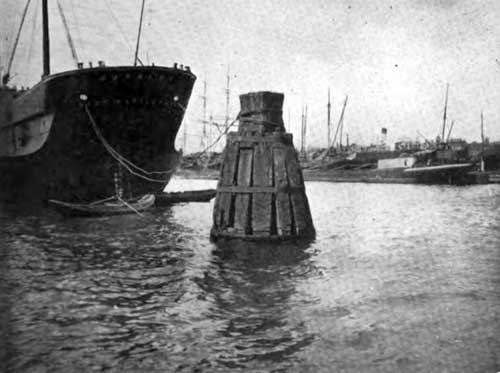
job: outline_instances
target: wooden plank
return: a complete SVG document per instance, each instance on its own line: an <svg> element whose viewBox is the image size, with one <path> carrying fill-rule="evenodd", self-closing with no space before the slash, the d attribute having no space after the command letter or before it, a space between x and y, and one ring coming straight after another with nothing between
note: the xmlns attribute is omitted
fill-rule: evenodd
<svg viewBox="0 0 500 373"><path fill-rule="evenodd" d="M274 185L273 174L273 158L272 149L270 144L259 143L254 146L254 154L253 175L254 181L252 186L261 187L271 187Z"/></svg>
<svg viewBox="0 0 500 373"><path fill-rule="evenodd" d="M241 186L220 186L216 189L220 192L241 193L275 193L279 192L290 193L298 191L303 191L305 186L292 187L288 186L284 188L271 187L251 186L247 187Z"/></svg>
<svg viewBox="0 0 500 373"><path fill-rule="evenodd" d="M294 224L292 220L289 198L288 194L283 192L276 193L276 217L277 231L278 235L287 236L292 235L294 228ZM280 144L273 147L274 178L274 183L277 188L284 188L288 186L287 174L286 173L286 165L285 161L286 157L286 148Z"/></svg>
<svg viewBox="0 0 500 373"><path fill-rule="evenodd" d="M260 143L255 145L254 151L253 174L253 184L252 188L258 187L273 188L274 181L273 178L273 163L271 146L268 144ZM252 222L253 234L259 234L264 233L271 234L272 229L271 224L273 220L272 217L272 193L254 193L252 196Z"/></svg>
<svg viewBox="0 0 500 373"><path fill-rule="evenodd" d="M288 146L286 148L286 166L288 179L291 187L296 187L303 186L304 184L301 167L300 166L296 150L292 147Z"/></svg>
<svg viewBox="0 0 500 373"><path fill-rule="evenodd" d="M262 142L267 143L273 143L280 142L286 144L292 144L293 136L287 133L273 133L266 136L241 135L231 136L231 140L238 141L242 141L254 143L258 143Z"/></svg>
<svg viewBox="0 0 500 373"><path fill-rule="evenodd" d="M218 230L221 225L221 198L223 193L217 192L216 197L214 203L214 207L212 213L213 229L214 229Z"/></svg>
<svg viewBox="0 0 500 373"><path fill-rule="evenodd" d="M307 197L304 192L291 193L290 197L295 224L295 228L297 235L302 236L312 231L313 229L312 220L308 203Z"/></svg>
<svg viewBox="0 0 500 373"><path fill-rule="evenodd" d="M242 149L253 150L253 147L254 145L252 141L247 141L246 137L244 136L243 136L240 142L239 146L240 150Z"/></svg>
<svg viewBox="0 0 500 373"><path fill-rule="evenodd" d="M238 162L239 143L235 141L227 141L226 148L224 153L224 157L219 184L225 186L235 185L235 176L237 172Z"/></svg>
<svg viewBox="0 0 500 373"><path fill-rule="evenodd" d="M251 196L250 194L240 194L235 197L235 202L234 225L235 231L247 233L251 233L251 223L249 213L250 202Z"/></svg>
<svg viewBox="0 0 500 373"><path fill-rule="evenodd" d="M245 194L238 194L235 198L235 204L234 227L236 231L250 233L251 229L251 217L249 216L250 210L251 195L249 192ZM246 149L240 149L239 153L239 157L237 181L237 186L251 186L252 180L252 171L253 149L244 148Z"/></svg>
<svg viewBox="0 0 500 373"><path fill-rule="evenodd" d="M253 148L242 148L240 150L238 167L237 184L239 186L252 186L252 170L253 152Z"/></svg>
<svg viewBox="0 0 500 373"><path fill-rule="evenodd" d="M272 216L272 194L262 194L260 193L252 195L252 229L253 233L266 233L270 234L273 229L271 222L273 221Z"/></svg>
<svg viewBox="0 0 500 373"><path fill-rule="evenodd" d="M215 233L220 232L232 227L234 223L234 214L233 197L230 192L225 192L218 190L222 186L232 186L235 184L235 180L238 164L238 155L239 145L237 141L233 141L228 135L228 139L224 153L224 158L217 190L217 196L214 204L213 217L214 231Z"/></svg>
<svg viewBox="0 0 500 373"><path fill-rule="evenodd" d="M293 217L295 224L296 233L300 236L309 233L314 230L310 213L307 197L304 190L294 191L290 193L290 200L292 205ZM302 187L304 184L302 173L298 160L296 150L292 147L287 147L287 151L286 166L288 179L292 188Z"/></svg>
<svg viewBox="0 0 500 373"><path fill-rule="evenodd" d="M219 193L218 197L215 202L213 216L214 226L219 230L223 230L229 227L232 227L234 223L234 199L231 193Z"/></svg>

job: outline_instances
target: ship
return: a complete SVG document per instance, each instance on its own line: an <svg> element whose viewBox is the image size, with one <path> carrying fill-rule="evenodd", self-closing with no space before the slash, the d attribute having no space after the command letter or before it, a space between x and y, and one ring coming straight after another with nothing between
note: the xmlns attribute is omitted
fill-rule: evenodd
<svg viewBox="0 0 500 373"><path fill-rule="evenodd" d="M409 141L400 141L395 144L393 151L386 146L387 127L381 130L382 140L380 146L371 146L361 151L354 151L340 148L340 152L333 152L334 158L324 156L318 157L321 163L315 167L304 170L304 177L309 180L316 180L337 182L393 183L416 184L443 184L458 185L485 184L491 181L490 174L485 172L485 155L482 113L481 117L481 131L482 143L480 151L474 151L463 139L449 139L453 128L454 122L450 125L447 137L445 137L449 86L447 83L443 116L442 135L436 137L436 142L431 142L419 133L425 140L425 144ZM493 164L493 156L487 159Z"/></svg>
<svg viewBox="0 0 500 373"><path fill-rule="evenodd" d="M42 0L43 44L43 74L40 82L29 89L18 89L9 85L9 75L5 74L0 90L0 197L1 201L45 202L51 199L72 203L88 203L114 195L135 196L163 191L180 161L180 155L174 145L196 78L189 67L175 64L171 67L137 64L137 50L134 65L126 66L108 66L103 62L85 67L79 62L76 69L52 74L50 70L50 50L48 0Z"/></svg>
<svg viewBox="0 0 500 373"><path fill-rule="evenodd" d="M352 163L346 163L339 167L319 170L304 170L304 178L309 179L336 182L390 183L409 184L437 184L460 185L483 184L490 182L488 173L482 172L478 163L472 160L467 148L459 150L451 148L449 144L442 143L436 148L417 151L410 153L400 153L394 156L378 158L376 162L362 164Z"/></svg>

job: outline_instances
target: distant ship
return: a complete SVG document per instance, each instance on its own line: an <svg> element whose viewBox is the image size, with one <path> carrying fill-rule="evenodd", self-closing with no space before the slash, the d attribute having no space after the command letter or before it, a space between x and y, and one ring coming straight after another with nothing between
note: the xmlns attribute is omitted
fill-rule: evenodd
<svg viewBox="0 0 500 373"><path fill-rule="evenodd" d="M180 159L179 153L175 150L174 143L188 103L196 77L188 67L132 66L107 67L100 61L97 66L85 68L78 63L78 69L50 75L49 28L47 0L42 0L43 28L43 75L41 81L31 89L19 90L8 85L9 77L4 75L0 90L0 199L12 201L45 201L55 199L66 202L88 203L114 195L118 193L133 196L162 191L170 179Z"/></svg>
<svg viewBox="0 0 500 373"><path fill-rule="evenodd" d="M339 152L328 149L320 155L318 165L311 167L304 167L304 177L308 179L338 182L394 183L419 184L446 184L457 185L480 184L489 183L492 179L489 173L485 172L485 157L492 168L495 164L494 151L487 153L484 147L484 138L482 142L481 149L473 151L463 139L450 139L453 121L449 129L447 138L445 136L448 94L447 84L443 118L442 137L437 136L435 143L424 138L426 142L423 146L420 142L400 141L395 144L394 150L389 150L386 146L387 128L382 128L382 138L380 146L375 145L360 151L354 151L348 147L344 151L341 147ZM481 123L481 134L483 138L483 128Z"/></svg>
<svg viewBox="0 0 500 373"><path fill-rule="evenodd" d="M441 148L418 151L411 154L401 154L385 158L379 158L376 163L370 163L362 165L345 163L340 167L322 170L323 171L304 170L304 177L335 182L395 183L414 184L444 184L457 185L480 184L489 182L488 174L479 171L478 163L471 161L467 152L454 150L441 143Z"/></svg>
<svg viewBox="0 0 500 373"><path fill-rule="evenodd" d="M477 168L475 163L469 162L467 156L463 157L460 153L447 148L443 144L443 148L417 152L409 156L396 158L382 159L378 161L376 170L374 170L375 177L389 179L393 178L400 182L404 182L430 184L439 184L462 185L481 183L488 181L478 173L472 172Z"/></svg>

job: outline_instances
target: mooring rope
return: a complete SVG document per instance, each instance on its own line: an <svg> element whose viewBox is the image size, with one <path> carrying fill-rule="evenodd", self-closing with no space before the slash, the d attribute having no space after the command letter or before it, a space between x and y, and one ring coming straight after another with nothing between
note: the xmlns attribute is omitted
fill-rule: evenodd
<svg viewBox="0 0 500 373"><path fill-rule="evenodd" d="M213 142L200 152L200 154L204 154L205 153L210 149L216 145L224 135L226 135L229 130L236 122L240 120L240 114L238 114L236 118L226 127L224 131L220 133L220 134L214 142Z"/></svg>
<svg viewBox="0 0 500 373"><path fill-rule="evenodd" d="M98 133L98 137L99 135L102 142L103 141L114 154L119 157L133 168L134 168L140 172L150 175L155 174L166 174L171 172L175 169L171 169L163 171L147 171L136 165L132 162L123 156L110 145L104 137L100 131L87 106L86 105L87 113L90 118L94 128Z"/></svg>
<svg viewBox="0 0 500 373"><path fill-rule="evenodd" d="M137 214L142 217L145 216L141 213L136 209L128 203L121 198L122 197L116 196L117 199L121 202L128 208L130 209Z"/></svg>
<svg viewBox="0 0 500 373"><path fill-rule="evenodd" d="M96 135L101 142L104 147L110 154L114 158L133 175L143 179L147 181L161 183L166 183L166 180L160 179L155 179L142 174L152 175L150 174L166 174L171 173L175 170L173 168L163 171L147 171L134 164L134 163L127 159L117 151L109 144L100 131L88 107L85 103L84 107L87 114L92 125L92 127ZM140 174L132 169L133 168L138 171L144 173Z"/></svg>
<svg viewBox="0 0 500 373"><path fill-rule="evenodd" d="M88 204L90 207L90 205L94 205L109 201L110 200L114 199L117 197L115 196L110 196L112 197L108 197L104 199L98 200L95 201Z"/></svg>
<svg viewBox="0 0 500 373"><path fill-rule="evenodd" d="M282 124L276 122L265 120L254 119L250 117L242 117L239 122L257 124L261 124L268 130L276 128L282 128Z"/></svg>
<svg viewBox="0 0 500 373"><path fill-rule="evenodd" d="M106 202L115 199L122 203L124 205L135 213L142 217L144 217L144 215L127 202L117 195L108 198L92 202L85 205L81 204L76 204L76 206L85 206L89 207L89 208ZM69 208L72 205L75 206L75 204L53 199L50 199L49 202L52 202L58 204L66 205L70 205Z"/></svg>

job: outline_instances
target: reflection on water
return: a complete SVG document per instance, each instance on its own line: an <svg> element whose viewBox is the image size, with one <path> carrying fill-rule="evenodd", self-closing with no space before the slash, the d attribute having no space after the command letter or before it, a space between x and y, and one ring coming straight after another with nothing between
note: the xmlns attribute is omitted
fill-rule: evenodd
<svg viewBox="0 0 500 373"><path fill-rule="evenodd" d="M310 262L306 244L264 245L239 241L235 249L235 242L219 243L215 253L212 267L196 280L201 289L213 299L209 316L221 323L212 342L221 346L221 354L217 362L228 368L243 368L264 369L269 366L269 361L277 362L283 367L293 367L297 362L293 355L310 344L314 336L305 329L303 323L289 322L288 313L296 291L295 284L301 278L307 278L314 269Z"/></svg>
<svg viewBox="0 0 500 373"><path fill-rule="evenodd" d="M0 360L9 371L87 371L91 370L132 371L450 371L500 371L500 271L500 187L493 185L460 188L419 186L310 183L306 186L318 237L312 242L265 245L238 241L215 244L210 242L212 203L188 203L146 213L143 218L134 215L92 219L63 219L50 211L20 215L1 211L0 256L0 333Z"/></svg>

